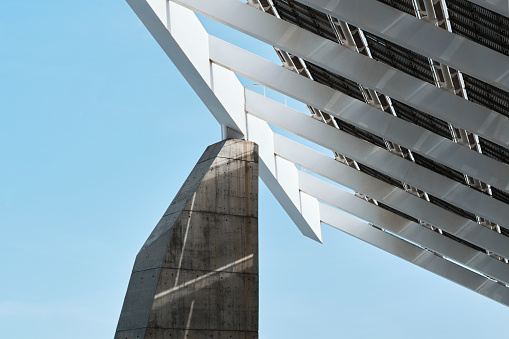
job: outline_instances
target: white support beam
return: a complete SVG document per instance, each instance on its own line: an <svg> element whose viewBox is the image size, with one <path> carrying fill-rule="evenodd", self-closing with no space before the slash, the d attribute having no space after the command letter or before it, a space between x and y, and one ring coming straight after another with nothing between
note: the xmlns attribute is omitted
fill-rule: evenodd
<svg viewBox="0 0 509 339"><path fill-rule="evenodd" d="M509 57L458 35L449 32L429 23L376 0L296 0L301 3L332 16L345 21L403 47L454 68L504 90L509 92ZM479 4L498 3L493 7L508 11L508 0L472 1Z"/></svg>
<svg viewBox="0 0 509 339"><path fill-rule="evenodd" d="M323 111L385 139L411 150L428 158L494 186L504 189L509 186L509 165L497 161L429 131L406 121L389 114L384 114L379 110L359 101L355 100L348 107L340 111L333 109ZM253 105L257 105L257 110L265 110L275 112L288 110L295 112L289 108L252 91L247 91L248 102ZM262 73L256 71L254 59L249 59L253 77L255 81L263 80L268 82L266 78L262 78ZM278 79L285 79L281 75L288 72L280 67L271 74ZM304 85L310 85L318 90L322 90L321 86L330 91L327 87L308 81L299 86L302 90ZM273 69L269 62L262 59L258 60L264 64L259 66L271 71ZM350 101L346 95L336 99L339 101ZM287 86L290 91L297 86ZM297 85L293 81L291 85Z"/></svg>
<svg viewBox="0 0 509 339"><path fill-rule="evenodd" d="M509 219L509 213L495 201L477 192L379 148L335 129L302 114L295 115L287 110L273 114L262 107L265 111L247 115L245 108L251 109L249 92L244 96L244 89L232 71L237 67L251 67L254 72L285 94L292 92L295 98L316 107L354 121L362 128L375 131L381 135L399 137L424 153L453 165L461 157L435 137L422 134L419 140L398 133L396 129L407 128L413 133L417 131L391 120L376 120L384 113L366 110L353 99L308 80L312 85L299 86L304 78L293 73L279 72L281 66L267 65L280 79L274 79L259 61L249 65L251 54L245 52L239 53L228 44L207 34L194 14L177 3L184 3L205 9L218 18L226 18L229 26L239 25L240 29L278 47L315 61L318 65L341 74L346 67L351 79L365 78L368 87L379 90L377 86L393 92L403 91L403 101L420 108L430 97L434 100L425 111L440 118L443 110L452 110L454 119L465 118L469 126L479 125L480 135L498 143L509 144L509 119L501 120L500 115L472 104L453 100L453 96L437 95L420 81L406 80L408 76L400 72L385 68L367 58L360 59L356 53L278 19L270 17L235 0L218 0L211 2L192 0L126 0L136 13L221 125L225 127L225 136L242 137L260 144L260 176L302 233L311 239L322 242L320 220L497 301L509 305L509 288L390 234L372 227L319 202L316 197L363 217L413 241L417 241L473 269L481 271L502 281L509 281L509 274L502 263L477 251L403 219L356 198L344 200L334 186L314 181L316 178L300 173L295 164L301 163L314 171L334 177L343 172L329 173L338 165L353 172L341 179L396 206L399 210L410 211L415 215L438 212L427 218L451 233L482 247L502 255L509 253L505 237L446 211L438 211L436 206L416 197L406 199L403 192L330 159L324 160L302 145L295 148L271 130L266 120L334 150L346 150L340 152L367 165L417 187L424 185L427 192L502 225ZM437 150L455 153L452 160L446 159ZM367 123L372 118L385 130ZM495 170L491 167L483 170L483 175ZM286 87L297 87L296 93ZM360 114L356 119L348 114ZM246 59L234 61L234 57ZM358 182L368 177L365 183ZM366 187L372 181L373 187Z"/></svg>
<svg viewBox="0 0 509 339"><path fill-rule="evenodd" d="M335 128L322 123L304 114L280 104L255 96L256 100L247 100L246 107L248 113L331 150L348 157L374 169L415 187L452 204L503 226L509 227L509 211L504 203L482 193L391 153L386 150L355 137ZM246 98L254 98L254 95Z"/></svg>
<svg viewBox="0 0 509 339"><path fill-rule="evenodd" d="M315 241L322 242L322 236L321 227L319 219L319 209L316 199L305 197L303 201L299 191L298 174L298 170L293 163L281 158L276 159L274 149L274 134L266 122L253 116L247 116L248 135L248 140L259 144L259 156L260 160L259 169L260 177L301 232L302 234Z"/></svg>
<svg viewBox="0 0 509 339"><path fill-rule="evenodd" d="M379 230L353 217L321 202L320 207L320 215L322 222L353 236L357 238L416 265L489 298L505 305L509 307L509 288L447 260L432 253L387 233Z"/></svg>
<svg viewBox="0 0 509 339"><path fill-rule="evenodd" d="M382 63L376 61L329 40L235 0L216 0L210 3L198 0L172 0L226 25L318 65L369 88L376 90L436 117L445 120L503 146L509 146L509 118L457 96ZM230 53L233 48L223 51L226 46L218 39L211 39L211 60L221 64L220 58L231 57ZM509 67L505 69L509 78ZM507 58L506 66L509 66L509 58Z"/></svg>
<svg viewBox="0 0 509 339"><path fill-rule="evenodd" d="M509 257L509 238L498 233L475 222L448 211L427 201L341 163L330 157L275 133L274 139L276 155L284 158L304 168L336 183L372 198L415 218L424 221L460 238L505 257Z"/></svg>
<svg viewBox="0 0 509 339"><path fill-rule="evenodd" d="M212 83L210 69L208 41L209 36L193 12L173 3L163 0L126 0L136 14L190 85L220 124L228 127L231 131L233 137L242 138L245 127L238 111L234 119L230 114L224 104L214 93L211 87ZM193 35L192 41L186 37ZM215 86L222 86L216 81Z"/></svg>
<svg viewBox="0 0 509 339"><path fill-rule="evenodd" d="M247 120L244 108L244 88L236 77L234 73L222 67L211 63L209 59L209 36L193 12L177 4L162 0L126 0L156 40L220 124L228 128L228 137L244 139L247 132ZM279 181L286 176L281 173L277 175L274 158L272 132L266 123L251 116L251 140L260 144L260 176L269 188L283 208L288 214L304 235L316 241L321 242L321 227L318 218L318 204L307 206L306 213L307 218L302 215L302 206L299 195L297 170L292 163L295 181L286 180L283 182Z"/></svg>
<svg viewBox="0 0 509 339"><path fill-rule="evenodd" d="M509 265L473 248L467 246L419 224L402 217L353 195L300 170L299 175L299 183L301 191L310 195L321 201L384 229L410 242L418 244L423 247L440 254L475 271L480 272L506 284L509 284Z"/></svg>

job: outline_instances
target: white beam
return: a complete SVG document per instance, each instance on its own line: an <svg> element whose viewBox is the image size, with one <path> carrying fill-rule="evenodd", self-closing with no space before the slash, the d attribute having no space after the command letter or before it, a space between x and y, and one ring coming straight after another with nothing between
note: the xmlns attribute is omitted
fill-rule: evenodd
<svg viewBox="0 0 509 339"><path fill-rule="evenodd" d="M235 0L216 0L212 2L197 0L172 0L226 25L316 64L321 67L408 104L429 114L472 132L501 145L509 146L509 118L457 96L382 63L376 61L329 40ZM227 51L220 50L227 45L220 43L220 39L211 39L211 60L220 63L220 58L231 57L231 48ZM509 66L508 57L505 65ZM509 77L509 67L506 67L507 71Z"/></svg>
<svg viewBox="0 0 509 339"><path fill-rule="evenodd" d="M280 135L276 133L274 137L276 155L284 158L302 167L338 184L375 199L391 207L415 218L426 222L460 238L505 257L509 257L509 238L498 233L475 222L448 211L427 201L343 164L323 154Z"/></svg>
<svg viewBox="0 0 509 339"><path fill-rule="evenodd" d="M440 254L473 270L484 274L504 283L509 283L509 265L473 248L469 247L417 223L413 222L373 204L304 172L300 171L299 177L300 190L327 204L331 205L381 228L385 229L398 236Z"/></svg>
<svg viewBox="0 0 509 339"><path fill-rule="evenodd" d="M246 102L246 110L257 117L313 142L352 159L403 182L418 188L430 194L500 225L509 227L509 211L504 203L462 184L398 156L383 149L316 120L290 108L272 110L276 105L264 105L267 101L256 96L256 100L250 100Z"/></svg>
<svg viewBox="0 0 509 339"><path fill-rule="evenodd" d="M239 116L233 118L213 91L211 87L211 79L208 40L208 35L193 12L173 3L163 0L126 0L136 14L193 89L220 124L228 127L232 132L232 136L243 138L243 133L245 129ZM185 35L190 33L193 37L192 43Z"/></svg>
<svg viewBox="0 0 509 339"><path fill-rule="evenodd" d="M209 36L193 12L179 5L163 0L126 0L165 52L220 124L228 128L228 137L243 138L247 131L246 125L247 121L244 109L244 89L233 72L211 63L209 59ZM251 116L252 127L251 132L252 140L260 144L260 176L303 234L316 241L321 242L321 229L318 217L318 205L306 206L308 219L301 214L302 206L299 195L297 169L293 166L295 181L279 181L286 176L280 173L278 178L275 168L272 131L266 123ZM268 153L262 150L273 150ZM298 199L292 199L296 195Z"/></svg>
<svg viewBox="0 0 509 339"><path fill-rule="evenodd" d="M336 109L323 110L338 118L374 134L384 139L388 140L451 168L476 178L496 187L504 189L509 186L509 165L495 160L472 150L420 127L389 114L384 114L379 110L367 104L354 100L347 108L340 111ZM258 111L263 110L272 112L289 111L289 114L295 114L296 111L275 101L265 97L252 91L246 91L247 102L251 105L252 109ZM281 67L274 69L267 61L260 59L263 64L259 66L269 71L274 71L273 76L280 80L284 79L281 74L289 72ZM254 59L249 59L254 81L266 80L260 72L254 66ZM322 90L313 82L309 81L305 82L298 82L292 82L289 91L294 87L305 89L304 85ZM347 101L348 97L335 98L339 101Z"/></svg>
<svg viewBox="0 0 509 339"><path fill-rule="evenodd" d="M509 58L504 55L470 40L442 29L432 24L375 0L297 0L301 3L332 16L345 21L403 47L454 68L504 90L509 92ZM507 12L508 0L503 0L489 2L505 1L504 8ZM488 3L484 1L475 1L479 3Z"/></svg>
<svg viewBox="0 0 509 339"><path fill-rule="evenodd" d="M306 197L302 200L299 189L298 174L298 170L293 163L279 157L277 162L274 153L274 134L266 122L253 116L247 116L248 135L248 140L259 144L259 154L260 162L259 167L260 177L301 232L305 236L315 241L322 242L322 235L319 217L319 208L315 199Z"/></svg>
<svg viewBox="0 0 509 339"><path fill-rule="evenodd" d="M359 220L332 207L322 203L320 206L320 214L322 222L342 231L398 257L412 263L438 275L498 302L503 304L509 307L509 288L499 284L489 279L434 254L396 237L381 231Z"/></svg>

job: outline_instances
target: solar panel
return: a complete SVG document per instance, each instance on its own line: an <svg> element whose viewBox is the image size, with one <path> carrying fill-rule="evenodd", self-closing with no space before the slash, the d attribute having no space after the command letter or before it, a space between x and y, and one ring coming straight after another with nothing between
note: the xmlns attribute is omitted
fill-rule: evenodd
<svg viewBox="0 0 509 339"><path fill-rule="evenodd" d="M492 186L491 189L492 193L492 197L505 203L509 204L509 193L507 193Z"/></svg>
<svg viewBox="0 0 509 339"><path fill-rule="evenodd" d="M328 71L310 62L306 62L307 69L315 81L330 87L341 92L361 101L364 101L364 97L362 92L358 84L350 80Z"/></svg>
<svg viewBox="0 0 509 339"><path fill-rule="evenodd" d="M387 41L371 33L364 32L369 48L374 59L383 62L429 83L435 83L428 59L419 54ZM274 4L282 19L289 21L329 39L337 41L332 31L331 26L326 15L297 2L288 0L275 0ZM392 98L392 104L397 116L402 119L424 128L449 140L453 139L448 123ZM364 102L361 88L354 82L322 68L310 62L305 62L307 68L314 80ZM474 78L464 75L467 90L472 94L472 102L477 98L483 101L486 105L497 106L500 111L504 105L506 92L484 83ZM413 153L414 160L418 164L448 178L467 186L464 174L419 154ZM336 122L342 131L385 149L385 143L383 139L369 132L336 118ZM360 164L361 171L400 188L404 189L401 182ZM475 215L434 197L431 202L475 221ZM500 160L508 150L484 140L484 146L489 145L485 154ZM410 2L402 1L381 1L409 13L413 7ZM494 198L507 203L506 196L504 192L493 187L495 191ZM498 101L490 102L488 98L498 98Z"/></svg>
<svg viewBox="0 0 509 339"><path fill-rule="evenodd" d="M369 132L357 127L342 120L335 118L337 124L339 129L349 134L385 149L385 143L383 139Z"/></svg>
<svg viewBox="0 0 509 339"><path fill-rule="evenodd" d="M504 163L509 164L509 149L503 147L481 137L479 137L479 143L481 147L482 151L483 154L496 160Z"/></svg>
<svg viewBox="0 0 509 339"><path fill-rule="evenodd" d="M404 12L413 16L415 16L414 8L412 2L412 0L378 0L378 1L400 10Z"/></svg>
<svg viewBox="0 0 509 339"><path fill-rule="evenodd" d="M406 73L432 84L435 82L428 59L424 56L383 39L373 34L363 31L372 55L373 59L380 61Z"/></svg>
<svg viewBox="0 0 509 339"><path fill-rule="evenodd" d="M452 140L452 136L449 127L448 123L438 118L432 116L419 110L412 107L404 104L399 101L392 99L392 103L395 111L398 117L402 119L424 128L432 132L448 139Z"/></svg>
<svg viewBox="0 0 509 339"><path fill-rule="evenodd" d="M509 93L494 86L488 84L482 81L464 74L463 75L465 86L469 100L483 106L509 117Z"/></svg>
<svg viewBox="0 0 509 339"><path fill-rule="evenodd" d="M420 165L440 174L449 178L453 180L466 185L464 178L464 175L460 172L452 169L448 167L414 152L413 155L416 164Z"/></svg>
<svg viewBox="0 0 509 339"><path fill-rule="evenodd" d="M503 173L506 165L489 160L489 166L483 166L482 157L468 157L468 153L478 150L497 161L509 164L509 150L500 131L507 131L505 116L509 118L509 92L509 85L502 77L507 59L504 55L507 45L507 19L464 0L348 0L336 2L334 9L321 0L248 0L248 6L234 0L217 0L212 3L198 0L175 0L175 2L274 46L283 63L283 68L241 48L214 37L202 51L204 63L211 62L220 69L212 68L209 75L222 87L209 86L207 78L194 84L208 106L216 108L218 101L226 108L212 112L226 129L223 133L256 142L270 152L260 153L267 163L280 159L296 166L278 166L274 184L282 191L281 203L289 213L299 213L298 209L319 207L318 221L346 231L344 218L336 214L337 209L346 209L364 221L363 226L347 229L353 236L378 241L374 244L402 257L408 253L395 242L406 241L405 246L420 246L438 257L419 251L419 263L427 264L432 256L433 265L426 267L498 301L503 286L504 303L509 305L509 273L493 268L505 265L497 255L509 257L509 209L503 207L509 203L509 180L505 174L493 178L493 173ZM306 115L248 89L243 91L245 118L233 116L229 110L230 98L223 98L225 88L243 88L236 81L226 83L220 72L234 72L307 104L316 119L333 127L327 127ZM382 127L376 135L364 129L367 114L395 114L404 128L411 129L410 122L448 140L459 141L456 145L439 138L420 138L427 144L413 144L414 138L405 133ZM382 109L382 113L370 108L359 120L351 114L346 122L311 107L327 110L339 108L334 100L346 99L335 90L364 103L346 100L355 110L372 106ZM452 24L453 31L499 52L492 52L466 39L461 46L473 53L456 53L448 59L434 43L436 39L454 44L459 38L449 33ZM289 132L333 150L337 161L270 130L269 124L274 124ZM348 192L340 194L338 186L321 184L322 179L309 175L306 170L346 186L354 192L368 192L377 200L365 199L379 206L367 204ZM190 55L190 59L173 58L184 69L201 57L182 43L182 49ZM305 220L297 225L305 235L320 240L322 235ZM402 84L383 83L385 74L406 75ZM476 56L482 50L485 58L501 68L499 76ZM420 35L420 42L400 32L403 27L428 33ZM358 142L337 142L345 133L376 146ZM347 53L345 47L360 53L348 52L348 62L335 58L331 51ZM285 185L292 184L292 192L301 192L296 199L287 199ZM364 66L372 72L354 74L349 65ZM429 107L421 106L423 98L442 98ZM400 85L408 85L414 95L399 94ZM437 145L446 145L430 157L426 150ZM249 113L260 121L248 125ZM450 6L451 22L447 21L446 1ZM362 152L368 150L380 161L375 161ZM290 72L294 72L326 86L331 90ZM490 110L503 114L494 120ZM409 168L418 170L420 177L408 172ZM476 199L479 203L463 200L463 196ZM422 225L401 221L396 215ZM396 139L409 149L392 142L390 138ZM198 72L192 71L190 77L199 79ZM448 152L461 155L450 160ZM479 286L466 285L472 281L481 282ZM398 100L392 99L381 93L393 94ZM398 232L398 219L405 231ZM447 112L436 106L443 103ZM378 18L385 8L386 17ZM305 57L305 61L287 52ZM381 232L369 225L379 225ZM379 92L363 87L362 83ZM358 2L364 7L354 8ZM381 3L397 9L391 10Z"/></svg>
<svg viewBox="0 0 509 339"><path fill-rule="evenodd" d="M393 213L402 217L406 219L414 222L419 223L419 220L408 215L391 207L380 202L377 202L378 206Z"/></svg>
<svg viewBox="0 0 509 339"><path fill-rule="evenodd" d="M465 37L489 48L509 56L509 18L489 10L466 0L446 0L452 31L457 34Z"/></svg>
<svg viewBox="0 0 509 339"><path fill-rule="evenodd" d="M360 171L380 180L394 186L404 190L404 187L401 181L395 179L376 170L362 164L358 163L358 164Z"/></svg>
<svg viewBox="0 0 509 339"><path fill-rule="evenodd" d="M486 253L486 250L470 242L466 241L447 232L443 231L442 230L442 234L447 237L452 239L465 245L476 250L481 252Z"/></svg>
<svg viewBox="0 0 509 339"><path fill-rule="evenodd" d="M428 194L431 203L432 203L443 208L461 216L476 222L476 218L475 214L471 213L451 204L443 200Z"/></svg>
<svg viewBox="0 0 509 339"><path fill-rule="evenodd" d="M273 1L275 8L276 8L281 19L285 20L308 30L327 39L337 42L336 35L329 22L327 15L294 1L278 0Z"/></svg>

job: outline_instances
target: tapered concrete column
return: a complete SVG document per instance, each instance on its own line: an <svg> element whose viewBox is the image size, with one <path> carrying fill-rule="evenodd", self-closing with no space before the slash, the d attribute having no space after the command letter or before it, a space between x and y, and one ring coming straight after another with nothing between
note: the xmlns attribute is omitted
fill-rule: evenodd
<svg viewBox="0 0 509 339"><path fill-rule="evenodd" d="M137 256L114 339L227 338L258 338L258 227L257 223L258 189L258 150L256 144L241 140L225 140L208 147Z"/></svg>

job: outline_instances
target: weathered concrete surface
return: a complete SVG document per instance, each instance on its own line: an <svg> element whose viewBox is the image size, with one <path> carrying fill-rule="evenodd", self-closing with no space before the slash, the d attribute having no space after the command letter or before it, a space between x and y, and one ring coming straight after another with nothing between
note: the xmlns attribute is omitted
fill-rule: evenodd
<svg viewBox="0 0 509 339"><path fill-rule="evenodd" d="M256 144L241 140L226 140L208 147L171 204L137 255L114 339L219 338L258 338L258 150Z"/></svg>

